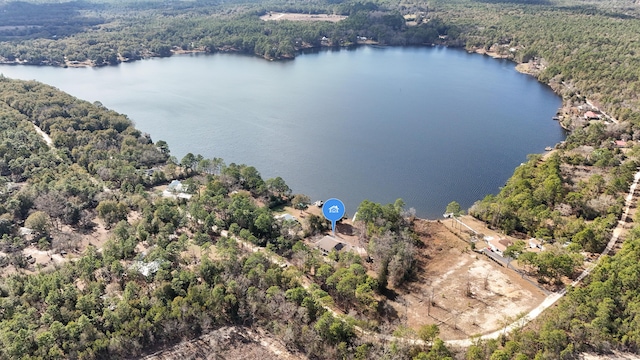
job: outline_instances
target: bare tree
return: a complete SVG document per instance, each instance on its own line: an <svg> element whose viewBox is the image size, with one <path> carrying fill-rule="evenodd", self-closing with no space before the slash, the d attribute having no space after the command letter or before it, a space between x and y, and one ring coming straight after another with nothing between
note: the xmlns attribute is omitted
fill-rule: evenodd
<svg viewBox="0 0 640 360"><path fill-rule="evenodd" d="M473 293L471 289L471 279L469 274L467 274L466 281L465 296L470 297L474 296L473 295Z"/></svg>
<svg viewBox="0 0 640 360"><path fill-rule="evenodd" d="M79 244L81 241L81 237L77 233L57 232L52 236L52 242L51 247L53 251L68 250L77 249Z"/></svg>
<svg viewBox="0 0 640 360"><path fill-rule="evenodd" d="M35 207L39 210L43 211L48 214L51 220L51 225L56 229L60 230L61 221L65 214L66 206L67 202L65 197L60 193L56 191L51 191L40 195L34 200Z"/></svg>

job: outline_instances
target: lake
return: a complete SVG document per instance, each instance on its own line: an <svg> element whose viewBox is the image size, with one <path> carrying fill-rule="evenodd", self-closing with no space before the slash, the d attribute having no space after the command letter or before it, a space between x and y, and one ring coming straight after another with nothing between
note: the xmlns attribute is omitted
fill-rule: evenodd
<svg viewBox="0 0 640 360"><path fill-rule="evenodd" d="M440 217L449 201L457 200L465 209L489 193L496 193L529 153L538 153L564 139L564 132L552 118L561 104L560 98L533 78L515 71L513 63L445 47L423 48L384 48L367 46L355 48L302 54L292 61L270 62L259 58L232 54L184 55L147 60L100 68L71 68L0 66L0 73L12 78L33 79L55 86L82 99L100 102L109 108L128 115L140 130L169 143L172 154L180 160L187 152L255 166L265 178L281 176L295 192L305 193L314 200L334 197L342 199L350 216L364 198L386 204L400 197L422 217Z"/></svg>

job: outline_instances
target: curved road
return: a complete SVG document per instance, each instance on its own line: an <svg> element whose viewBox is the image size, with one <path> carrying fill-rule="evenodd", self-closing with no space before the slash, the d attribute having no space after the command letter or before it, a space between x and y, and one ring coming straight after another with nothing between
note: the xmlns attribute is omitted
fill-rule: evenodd
<svg viewBox="0 0 640 360"><path fill-rule="evenodd" d="M640 180L640 170L634 176L634 180L630 187L629 192L625 200L625 206L624 211L615 229L613 230L611 238L606 247L600 255L595 263L585 269L570 285L575 286L581 282L584 278L588 276L602 256L606 255L611 251L618 241L623 231L629 215L629 211L633 201L635 191ZM530 321L536 318L545 310L553 305L566 294L566 289L559 292L551 294L540 304L535 308L530 311L527 315L502 329L481 336L477 339L496 339L502 334L508 333L523 326ZM473 344L475 338L470 338L466 339L445 341L446 345L451 345L463 347L467 347Z"/></svg>

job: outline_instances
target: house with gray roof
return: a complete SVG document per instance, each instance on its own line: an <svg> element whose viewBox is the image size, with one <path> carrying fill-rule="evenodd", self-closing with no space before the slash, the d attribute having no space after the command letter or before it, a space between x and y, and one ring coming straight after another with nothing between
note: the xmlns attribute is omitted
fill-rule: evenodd
<svg viewBox="0 0 640 360"><path fill-rule="evenodd" d="M325 255L329 254L332 250L340 251L346 247L346 244L341 242L337 240L333 237L327 235L315 243L315 247L321 251Z"/></svg>

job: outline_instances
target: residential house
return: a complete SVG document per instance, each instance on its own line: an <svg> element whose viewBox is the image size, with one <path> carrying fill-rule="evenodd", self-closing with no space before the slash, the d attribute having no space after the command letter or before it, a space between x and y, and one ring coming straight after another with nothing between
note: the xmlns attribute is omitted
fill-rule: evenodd
<svg viewBox="0 0 640 360"><path fill-rule="evenodd" d="M294 221L298 222L298 219L290 214L286 213L285 214L281 214L273 217L277 220L288 221Z"/></svg>
<svg viewBox="0 0 640 360"><path fill-rule="evenodd" d="M166 190L163 191L163 197L175 198L190 199L192 195L186 193L188 186L183 184L178 180L173 180L168 186Z"/></svg>
<svg viewBox="0 0 640 360"><path fill-rule="evenodd" d="M511 240L502 238L498 239L492 238L492 239L488 241L489 248L494 252L503 257L504 251L514 243Z"/></svg>
<svg viewBox="0 0 640 360"><path fill-rule="evenodd" d="M588 120L593 120L600 119L600 115L595 113L596 112L591 111L587 111L584 115L584 118Z"/></svg>
<svg viewBox="0 0 640 360"><path fill-rule="evenodd" d="M148 263L141 261L134 261L130 267L133 270L137 270L141 274L146 277L148 277L156 273L160 268L161 263L157 260Z"/></svg>
<svg viewBox="0 0 640 360"><path fill-rule="evenodd" d="M155 173L159 171L159 169L154 167L155 168L152 168L144 170L145 175L149 177L152 177L154 174Z"/></svg>
<svg viewBox="0 0 640 360"><path fill-rule="evenodd" d="M328 255L331 251L335 250L336 251L341 251L347 245L338 241L334 238L330 236L325 236L315 244L315 247L321 251L324 255Z"/></svg>
<svg viewBox="0 0 640 360"><path fill-rule="evenodd" d="M178 180L174 180L168 185L167 190L177 193L181 192L186 191L186 186L185 186Z"/></svg>
<svg viewBox="0 0 640 360"><path fill-rule="evenodd" d="M18 234L25 239L25 241L29 242L29 243L36 240L36 238L37 232L32 229L25 227L20 227L19 230Z"/></svg>
<svg viewBox="0 0 640 360"><path fill-rule="evenodd" d="M626 148L628 144L627 141L620 140L616 140L614 143L616 147L621 148Z"/></svg>

